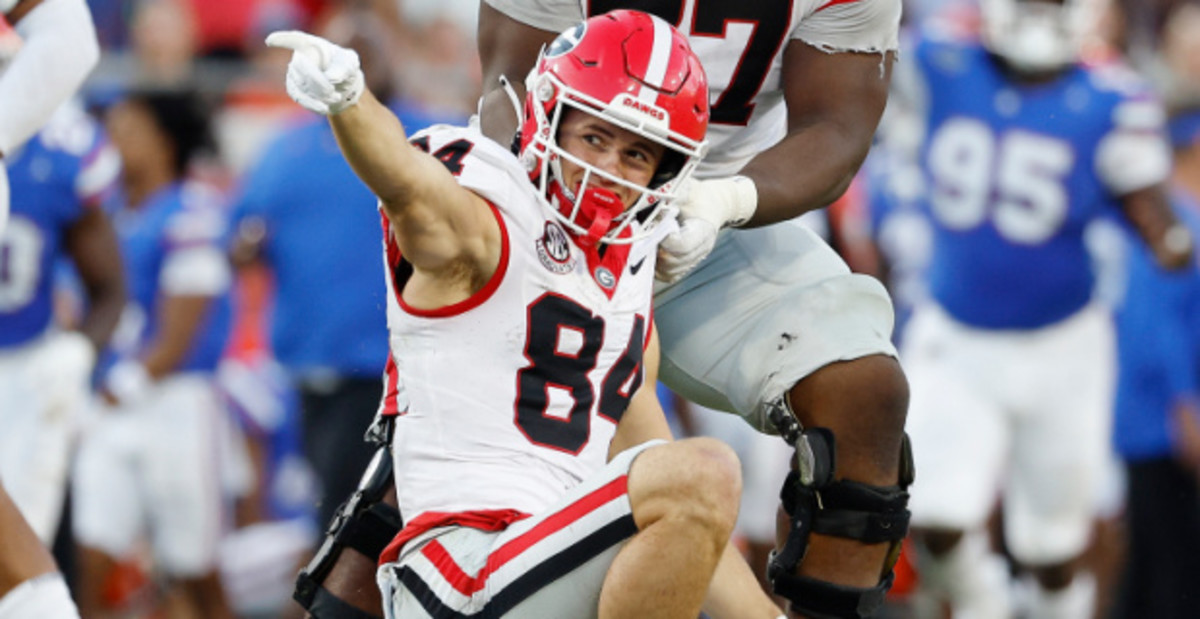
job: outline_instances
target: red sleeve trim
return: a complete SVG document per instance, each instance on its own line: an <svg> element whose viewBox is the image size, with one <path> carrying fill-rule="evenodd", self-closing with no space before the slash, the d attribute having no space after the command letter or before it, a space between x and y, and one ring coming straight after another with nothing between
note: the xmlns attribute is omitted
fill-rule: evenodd
<svg viewBox="0 0 1200 619"><path fill-rule="evenodd" d="M814 14L836 5L853 3L861 0L830 0L815 10Z"/></svg>
<svg viewBox="0 0 1200 619"><path fill-rule="evenodd" d="M502 245L499 263L495 272L484 287L472 296L460 302L447 306L430 310L413 308L403 301L400 289L395 291L398 303L402 310L413 316L431 318L441 318L459 315L477 307L488 300L498 288L507 271L510 255L510 242L505 221L499 210L492 202L487 201L500 228Z"/></svg>

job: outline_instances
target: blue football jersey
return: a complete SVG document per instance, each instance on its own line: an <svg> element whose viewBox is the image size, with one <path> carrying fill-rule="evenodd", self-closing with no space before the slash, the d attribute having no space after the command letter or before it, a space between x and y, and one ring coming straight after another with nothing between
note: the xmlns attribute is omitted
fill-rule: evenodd
<svg viewBox="0 0 1200 619"><path fill-rule="evenodd" d="M120 169L119 156L105 138L97 123L80 109L68 106L55 114L43 130L23 146L4 159L11 188L11 218L0 240L0 347L13 347L31 340L44 332L53 319L54 268L66 251L63 245L65 232L83 216L87 209L99 207L101 197L113 187Z"/></svg>
<svg viewBox="0 0 1200 619"><path fill-rule="evenodd" d="M214 297L184 359L174 371L213 371L220 360L231 328L231 306L229 265L224 262L223 240L227 223L224 205L216 191L199 183L172 183L146 199L139 208L121 208L114 214L114 223L120 241L130 299L111 345L119 356L139 356L158 334L158 301L164 293L164 282L172 277L201 279L200 273L178 275L167 271L173 267L171 261L187 252L201 251L212 260L220 258L222 273L205 273L203 277L215 283L182 294L197 294Z"/></svg>
<svg viewBox="0 0 1200 619"><path fill-rule="evenodd" d="M1112 158L1100 157L1108 138L1118 132L1158 132L1161 136L1161 108L1144 83L1122 67L1073 67L1052 81L1031 85L1016 85L976 40L925 37L915 49L915 63L928 94L923 110L924 138L919 155L927 191L924 197L934 228L934 250L927 274L930 294L958 321L982 328L1027 329L1052 324L1076 312L1091 300L1095 280L1083 233L1090 221L1118 206L1118 187L1130 185Z"/></svg>

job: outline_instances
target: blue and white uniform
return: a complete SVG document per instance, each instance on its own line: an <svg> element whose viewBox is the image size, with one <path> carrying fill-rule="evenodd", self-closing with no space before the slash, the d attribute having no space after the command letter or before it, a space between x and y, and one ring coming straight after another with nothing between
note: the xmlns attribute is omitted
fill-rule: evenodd
<svg viewBox="0 0 1200 619"><path fill-rule="evenodd" d="M933 252L926 276L931 302L917 308L905 334L904 357L912 391L908 427L923 470L911 490L914 525L973 530L983 524L1003 487L1007 544L1015 557L1029 564L1044 565L1075 557L1087 543L1100 475L1108 463L1115 356L1113 328L1108 310L1093 301L1096 278L1084 234L1090 222L1117 212L1121 197L1164 181L1169 169L1161 106L1144 83L1121 65L1071 66L1051 80L1033 84L1016 83L975 39L930 31L912 50L897 82L908 87L923 137L919 154L933 234Z"/></svg>
<svg viewBox="0 0 1200 619"><path fill-rule="evenodd" d="M224 486L221 450L228 445L229 422L215 392L214 372L224 349L230 326L230 270L222 244L226 230L226 212L217 192L199 183L180 182L167 185L135 207L124 205L114 213L131 298L112 341L113 352L120 359L138 359L158 335L162 299L174 296L203 296L211 299L186 353L172 372L156 381L142 398L103 412L85 437L75 472L75 529L79 541L117 557L131 551L142 534L149 531L156 560L166 573L181 577L199 576L213 569L222 522Z"/></svg>
<svg viewBox="0 0 1200 619"><path fill-rule="evenodd" d="M119 159L97 126L81 109L69 105L62 108L36 137L4 159L13 195L11 218L0 239L0 428L0 479L43 542L51 540L58 525L66 476L69 449L79 410L88 392L89 368L81 367L68 376L53 352L53 341L61 335L54 322L56 268L68 258L64 244L67 232L91 209L98 209L101 196L112 188L119 170Z"/></svg>

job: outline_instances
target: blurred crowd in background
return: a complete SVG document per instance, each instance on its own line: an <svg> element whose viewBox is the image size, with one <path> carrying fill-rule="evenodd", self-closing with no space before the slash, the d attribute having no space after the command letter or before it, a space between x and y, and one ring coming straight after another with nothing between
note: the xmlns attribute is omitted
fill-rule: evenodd
<svg viewBox="0 0 1200 619"><path fill-rule="evenodd" d="M378 404L386 347L379 217L372 198L345 165L324 120L302 110L287 97L283 79L291 51L268 48L262 43L268 33L288 28L314 32L359 51L374 92L384 93L410 132L436 122L464 123L473 112L482 86L474 36L477 0L89 0L103 49L102 61L76 102L127 158L132 151L121 144L145 131L118 122L115 106L133 92L176 91L193 97L211 135L185 164L179 181L204 188L219 206L219 244L232 266L228 301L231 313L212 375L224 419L219 437L221 510L218 573L231 609L242 617L290 616L297 610L289 601L294 575L309 557L329 516L353 487L369 453L357 443L362 458L332 448L360 439ZM919 213L896 207L921 190L919 179L882 146L870 155L857 184L831 209L807 216L856 270L878 275L892 290L900 323L922 293L919 273L928 256L929 232ZM1151 82L1172 114L1181 117L1200 109L1200 3L1193 0L1110 0L1088 51L1094 62L1127 62ZM723 436L738 448L747 469L741 534L744 547L760 568L774 537L775 508L789 450L781 441L756 434L736 418L711 413L674 398L662 390L682 433L699 432ZM157 554L146 545L113 560L86 589L93 599L81 605L85 617L99 605L118 616L158 616L173 604L158 575ZM1092 555L1103 595L1112 592L1121 564L1120 518L1125 502L1115 455L1109 504L1097 508L1098 520L1107 520ZM978 24L972 3L954 0L906 1L906 28L939 18L969 31ZM902 562L890 612L898 616L936 616L914 594L920 577ZM82 569L72 534L71 495L58 536L58 558L74 588ZM81 291L76 277L62 268L57 313L65 324L79 319ZM127 161L95 195L128 193L139 163ZM1200 144L1200 120L1189 133L1184 122L1173 144L1182 150ZM1098 257L1117 265L1118 243L1098 232ZM904 136L904 123L886 116L880 135ZM10 30L0 33L0 55L20 44ZM1123 283L1103 288L1119 304ZM1191 455L1200 478L1200 440Z"/></svg>

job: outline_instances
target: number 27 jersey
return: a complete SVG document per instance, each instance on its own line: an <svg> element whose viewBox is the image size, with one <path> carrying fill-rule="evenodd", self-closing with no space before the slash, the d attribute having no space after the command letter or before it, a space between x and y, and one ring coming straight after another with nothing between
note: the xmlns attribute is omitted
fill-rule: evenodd
<svg viewBox="0 0 1200 619"><path fill-rule="evenodd" d="M784 137L787 123L783 92L783 55L790 41L797 39L824 51L876 53L897 49L901 0L577 0L483 0L517 21L543 30L560 32L589 17L617 9L641 10L664 19L682 32L705 69L710 91L711 119L707 135L711 147L696 173L700 178L724 176L738 172L749 160Z"/></svg>
<svg viewBox="0 0 1200 619"><path fill-rule="evenodd" d="M500 226L503 242L499 268L482 290L460 303L431 311L409 307L401 297L407 269L384 218L391 362L389 386L400 385L400 396L393 446L399 501L406 522L426 512L450 513L510 509L535 514L604 464L615 429L642 377L642 354L649 335L656 238L643 240L625 249L611 246L602 258L586 255L547 211L514 155L475 131L456 127L436 127L414 136L412 142L442 160L462 185L487 199Z"/></svg>

